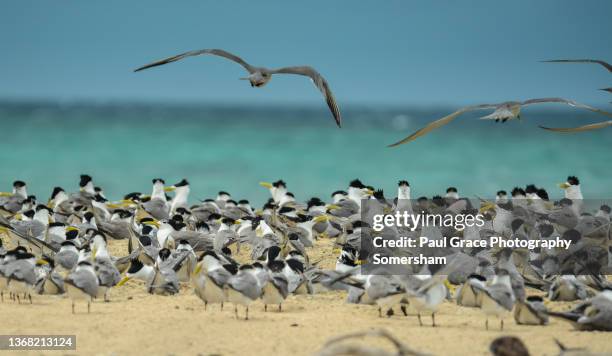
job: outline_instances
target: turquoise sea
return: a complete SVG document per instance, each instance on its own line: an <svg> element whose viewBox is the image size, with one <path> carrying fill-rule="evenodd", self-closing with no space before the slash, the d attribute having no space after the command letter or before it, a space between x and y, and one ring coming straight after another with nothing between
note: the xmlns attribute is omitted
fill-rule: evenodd
<svg viewBox="0 0 612 356"><path fill-rule="evenodd" d="M343 107L343 129L336 128L326 109L317 107L275 107L190 104L60 103L2 102L0 106L0 191L10 190L12 181L18 179L27 181L30 191L42 200L48 198L54 185L70 191L77 191L78 177L82 172L92 175L96 184L103 187L108 198L115 199L131 191L151 192L151 178L162 177L170 184L187 177L192 187L192 200L214 197L219 190L227 190L237 199L246 198L260 205L269 195L257 182L284 179L300 201L315 195L327 199L332 191L346 188L349 181L357 177L367 184L385 189L388 196L394 196L398 179L407 179L411 184L414 197L441 193L449 186L456 186L463 196L493 196L497 190L532 183L547 188L552 198L562 195L556 184L575 174L581 179L583 192L587 198L612 198L612 129L569 135L549 133L537 128L537 124L572 126L605 120L606 117L569 108L552 111L526 110L522 120L500 124L476 120L478 113L468 114L449 125L409 144L394 148L385 147L431 121L452 112L453 107L418 108ZM600 108L611 109L608 103Z"/></svg>

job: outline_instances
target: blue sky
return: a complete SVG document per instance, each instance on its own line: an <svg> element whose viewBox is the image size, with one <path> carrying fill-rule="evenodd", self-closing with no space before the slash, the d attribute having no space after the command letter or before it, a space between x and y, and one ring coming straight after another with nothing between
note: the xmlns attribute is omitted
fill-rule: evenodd
<svg viewBox="0 0 612 356"><path fill-rule="evenodd" d="M610 44L612 1L527 0L515 1L357 1L351 0L277 1L49 1L4 0L0 17L0 99L107 100L169 101L280 104L321 104L321 98L309 81L291 77L275 78L265 89L255 89L237 79L244 74L238 65L216 58L195 58L146 72L132 73L132 69L151 61L191 49L222 48L236 52L255 65L276 66L310 64L327 77L340 103L410 105L463 104L547 96L562 96L589 103L604 105L610 100L609 94L595 89L612 86L610 75L599 66L542 64L537 60L564 57L595 57L612 61L612 48Z"/></svg>

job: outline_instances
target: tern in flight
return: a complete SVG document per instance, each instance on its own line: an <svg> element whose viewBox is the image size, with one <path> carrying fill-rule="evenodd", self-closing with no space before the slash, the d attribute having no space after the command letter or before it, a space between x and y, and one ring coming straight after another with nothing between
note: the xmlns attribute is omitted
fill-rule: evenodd
<svg viewBox="0 0 612 356"><path fill-rule="evenodd" d="M256 67L251 65L236 55L220 49L202 49L187 52L151 63L136 69L135 72L173 62L180 60L187 57L203 55L213 55L220 56L233 61L244 67L248 71L249 76L241 79L250 81L252 87L261 87L268 83L274 74L290 74L306 76L310 78L318 89L322 92L331 111L338 127L341 127L341 115L332 92L327 81L313 68L309 66L298 66L286 67L275 69L270 69L263 67Z"/></svg>
<svg viewBox="0 0 612 356"><path fill-rule="evenodd" d="M518 101L511 101L494 104L484 104L465 107L458 110L449 115L437 120L418 130L409 136L388 146L391 147L397 146L411 141L449 123L462 114L471 111L489 109L494 109L494 112L486 116L479 118L483 120L495 120L495 122L505 122L509 120L521 118L520 114L522 106L544 103L564 103L574 107L581 108L609 116L612 116L612 114L602 110L598 109L566 99L560 98L539 98L537 99L531 99L520 102Z"/></svg>

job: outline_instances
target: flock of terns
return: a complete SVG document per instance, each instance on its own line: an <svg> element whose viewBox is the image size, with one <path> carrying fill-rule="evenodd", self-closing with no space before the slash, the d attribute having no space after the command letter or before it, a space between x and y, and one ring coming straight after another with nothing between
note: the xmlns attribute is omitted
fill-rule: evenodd
<svg viewBox="0 0 612 356"><path fill-rule="evenodd" d="M383 192L354 179L346 189L333 192L329 201L314 197L303 203L296 200L283 181L259 184L269 190L271 197L260 209L253 208L247 200L234 201L227 191L195 204L189 204L190 184L186 179L167 187L163 179L154 179L151 194L128 193L119 201L109 201L100 187L95 186L90 175L81 175L78 193L68 193L60 187L54 188L47 204L28 194L25 181L14 181L13 191L0 194L0 292L3 301L8 296L18 302L38 294L67 294L72 300L73 314L77 300L87 300L88 310L93 299L111 300L111 291L134 279L144 281L147 293L162 295L179 294L181 284L189 284L206 309L209 305L231 303L238 318L238 306L243 306L248 320L249 305L258 300L281 311L285 299L292 294L314 294L329 290L347 291L347 302L378 306L379 315L393 316L397 307L407 316L410 309L422 326L421 315L430 315L434 327L436 311L443 302L452 301L463 307L481 308L489 329L489 318L499 318L501 329L506 318L511 312L517 324L546 325L550 316L566 320L578 330L612 330L612 286L604 276L612 269L610 234L611 207L604 204L594 210L584 205L579 178L571 176L561 185L565 197L557 201L550 200L546 189L532 185L514 188L510 194L500 189L492 201L481 199L479 206L460 196L456 187L449 187L444 195L412 199L410 183L399 181L396 199L386 199ZM443 267L430 265L406 266L405 273L398 275L364 275L360 266L372 261L363 239L371 239L375 234L364 217L373 212L392 214L399 211L420 211L432 214L484 214L486 225L458 230L440 227L437 233L469 240L487 239L491 236L541 240L561 237L572 241L570 252L559 249L501 249L497 251L466 247L446 252L448 264ZM323 269L308 254L319 239L333 239L336 258L335 269ZM111 240L127 240L127 250L120 256L113 256L108 247ZM549 301L576 301L576 305L568 311L547 310ZM437 235L428 227L422 226L413 234ZM412 232L399 230L394 232L399 237Z"/></svg>
<svg viewBox="0 0 612 356"><path fill-rule="evenodd" d="M341 114L333 94L327 81L313 68L309 66L295 66L272 69L254 66L244 61L241 57L221 49L202 49L183 53L148 64L138 68L134 71L139 71L177 61L191 56L208 55L216 55L230 60L239 64L246 69L249 75L241 79L249 81L252 87L261 87L269 82L274 74L291 74L309 77L324 96L328 106L338 127L341 127ZM401 140L388 146L394 147L411 141L449 123L464 113L479 110L493 109L495 112L480 118L484 120L492 120L503 123L513 119L520 119L521 108L525 106L546 103L561 103L588 110L608 116L612 116L612 113L562 98L537 98L520 101L510 101L499 103L475 105L464 107L440 119L434 121ZM565 133L579 132L600 129L612 125L612 120L570 128L556 128L540 126L540 128L550 131ZM565 60L552 60L544 62L581 63L595 63L601 65L612 73L611 65L601 60L585 59ZM612 93L612 88L605 88L604 90Z"/></svg>

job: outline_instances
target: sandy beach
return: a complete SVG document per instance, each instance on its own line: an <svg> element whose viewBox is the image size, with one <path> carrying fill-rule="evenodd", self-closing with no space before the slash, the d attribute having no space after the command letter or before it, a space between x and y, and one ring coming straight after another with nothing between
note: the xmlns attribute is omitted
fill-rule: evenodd
<svg viewBox="0 0 612 356"><path fill-rule="evenodd" d="M389 331L409 346L420 351L440 355L452 353L458 355L487 355L490 342L500 335L515 335L523 340L533 355L555 355L560 352L553 338L564 340L567 347L585 347L594 352L612 352L609 334L604 332L578 332L565 322L553 319L548 326L541 327L516 325L513 320L508 319L503 332L498 331L498 323L491 321L492 330L486 331L484 327L484 316L479 309L461 308L450 302L444 302L436 319L438 327L432 328L428 317L422 318L426 326L420 327L415 316L404 317L400 312L390 318L379 318L375 306L345 304L345 292L331 292L313 295L289 296L281 313L274 311L264 312L262 303L256 302L251 308L249 320L235 320L232 305L226 305L223 311L216 305L204 310L204 304L194 294L190 287L184 285L179 295L167 297L147 294L141 282L131 281L125 285L114 289L109 303L98 301L92 304L91 314L87 314L85 304L77 304L76 314L72 316L70 299L59 296L34 296L34 304L18 304L7 299L0 306L3 334L77 334L77 351L30 352L20 350L19 354L136 355L271 355L311 355L317 352L329 338L346 333L381 328ZM330 268L335 264L331 240L319 240L311 252L311 260L321 260L321 267ZM112 254L123 255L126 248L125 241L110 240ZM356 342L391 349L388 343L376 338L366 338ZM548 305L551 309L560 310L567 309L572 303L555 302ZM244 317L244 309L239 308L240 317Z"/></svg>

